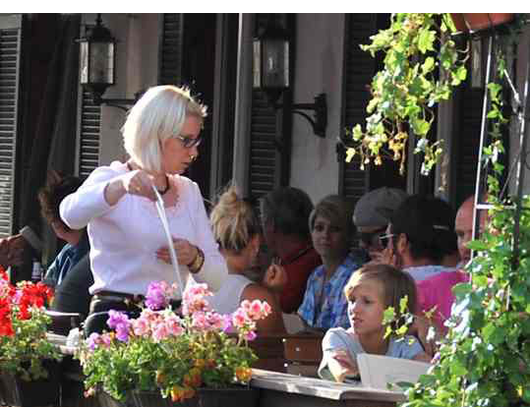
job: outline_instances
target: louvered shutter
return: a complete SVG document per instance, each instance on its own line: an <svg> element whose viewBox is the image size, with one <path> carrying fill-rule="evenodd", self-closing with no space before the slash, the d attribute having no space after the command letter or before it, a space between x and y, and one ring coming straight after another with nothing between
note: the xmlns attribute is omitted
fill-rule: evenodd
<svg viewBox="0 0 530 420"><path fill-rule="evenodd" d="M180 85L182 82L182 45L183 41L182 24L182 14L166 14L162 15L162 27L160 45L160 51L158 83L162 85L167 84Z"/></svg>
<svg viewBox="0 0 530 420"><path fill-rule="evenodd" d="M458 107L458 112L454 113L460 118L457 122L458 130L454 130L457 134L456 142L453 144L456 167L455 172L456 202L458 206L470 195L474 194L475 190L476 176L480 138L483 93L483 89L468 89L462 90L460 103L466 105Z"/></svg>
<svg viewBox="0 0 530 420"><path fill-rule="evenodd" d="M344 58L343 91L342 122L341 127L350 129L357 124L364 126L366 115L366 107L370 99L368 88L376 69L376 60L369 54L361 50L359 45L369 43L369 37L377 32L377 14L348 14L346 17ZM359 170L359 162L356 157L351 163L345 163L343 158L339 158L339 194L356 202L367 190L368 184L368 171Z"/></svg>
<svg viewBox="0 0 530 420"><path fill-rule="evenodd" d="M19 95L19 76L21 37L21 20L19 16L10 16L4 21L0 19L0 237L5 237L12 234L14 228L13 223L15 178L14 180L16 154Z"/></svg>
<svg viewBox="0 0 530 420"><path fill-rule="evenodd" d="M81 104L79 153L78 162L78 176L85 179L93 170L99 166L100 130L101 107L93 104L92 94L82 87Z"/></svg>
<svg viewBox="0 0 530 420"><path fill-rule="evenodd" d="M276 134L276 117L275 112L268 104L264 94L254 90L252 98L251 137L249 164L249 192L251 197L259 197L273 190L278 186L277 176L277 170L279 155L275 144Z"/></svg>
<svg viewBox="0 0 530 420"><path fill-rule="evenodd" d="M80 87L79 94L79 99L78 138L77 169L77 175L83 179L87 177L91 172L99 166L100 136L101 106L94 105L92 95L87 89ZM80 30L84 31L87 25L81 24Z"/></svg>

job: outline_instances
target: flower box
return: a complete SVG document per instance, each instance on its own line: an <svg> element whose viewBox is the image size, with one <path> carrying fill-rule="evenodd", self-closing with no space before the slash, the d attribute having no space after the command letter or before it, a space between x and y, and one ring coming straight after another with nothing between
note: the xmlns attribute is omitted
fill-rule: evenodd
<svg viewBox="0 0 530 420"><path fill-rule="evenodd" d="M451 13L452 19L457 31L466 33L469 32L475 32L510 22L514 17L514 13Z"/></svg>
<svg viewBox="0 0 530 420"><path fill-rule="evenodd" d="M178 403L172 402L170 398L162 398L159 392L131 391L131 398L133 405L139 407L156 407L160 406L167 407L253 407L257 406L259 390L241 386L243 387L237 387L219 389L205 388L199 388L194 397L190 398Z"/></svg>
<svg viewBox="0 0 530 420"><path fill-rule="evenodd" d="M21 407L60 406L60 385L58 364L54 361L45 361L44 366L48 373L48 377L31 380L22 379L20 375L14 375L13 373L4 371L0 373L0 399L4 405L10 406Z"/></svg>
<svg viewBox="0 0 530 420"><path fill-rule="evenodd" d="M255 339L256 322L269 314L271 309L265 301L244 301L239 309L232 314L222 315L210 310L205 297L211 294L205 285L189 281L183 295L181 313L174 313L169 304L173 292L170 286L164 282L150 283L144 307L138 318L130 319L126 314L111 310L107 324L114 331L91 334L81 345L75 356L80 360L85 378L86 395L102 394L101 390L125 406L183 405L202 406L254 404L248 395L254 395L253 391L237 386L248 384L251 378L251 365L258 359L247 341ZM117 404L104 395L100 398L101 404L110 405ZM244 399L233 395L245 395Z"/></svg>
<svg viewBox="0 0 530 420"><path fill-rule="evenodd" d="M63 358L56 346L48 341L46 335L47 327L52 321L45 311L45 306L52 297L52 290L42 283L19 282L15 287L10 282L6 273L0 269L0 366L2 397L5 404L19 406L38 406L54 404L58 404L59 386L57 362Z"/></svg>

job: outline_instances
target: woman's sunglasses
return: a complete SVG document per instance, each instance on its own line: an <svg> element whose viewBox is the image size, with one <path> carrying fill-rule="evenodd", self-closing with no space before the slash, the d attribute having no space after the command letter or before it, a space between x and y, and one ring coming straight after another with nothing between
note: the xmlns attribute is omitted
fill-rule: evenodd
<svg viewBox="0 0 530 420"><path fill-rule="evenodd" d="M182 145L186 148L190 148L197 147L201 144L203 138L199 137L198 137L194 139L193 138L185 137L179 135L174 137L178 139L184 144Z"/></svg>

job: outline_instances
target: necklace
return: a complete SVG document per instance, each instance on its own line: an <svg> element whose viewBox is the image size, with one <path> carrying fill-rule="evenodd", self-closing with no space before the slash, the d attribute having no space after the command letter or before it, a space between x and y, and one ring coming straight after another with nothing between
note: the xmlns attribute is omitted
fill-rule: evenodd
<svg viewBox="0 0 530 420"><path fill-rule="evenodd" d="M157 188L157 190L161 196L165 194L169 191L170 187L170 183L167 174L164 174L166 183L165 189L161 190ZM129 171L132 171L133 169L131 165L127 161L126 165Z"/></svg>

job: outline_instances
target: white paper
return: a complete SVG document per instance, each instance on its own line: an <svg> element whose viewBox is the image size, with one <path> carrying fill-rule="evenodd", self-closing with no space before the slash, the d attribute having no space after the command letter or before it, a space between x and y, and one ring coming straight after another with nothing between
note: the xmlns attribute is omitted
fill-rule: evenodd
<svg viewBox="0 0 530 420"><path fill-rule="evenodd" d="M399 358L363 353L357 355L357 361L363 386L370 388L383 389L388 389L388 384L395 384L399 382L407 382L414 383L418 381L419 377L427 372L431 365L429 363ZM400 389L396 384L395 386L396 391Z"/></svg>

